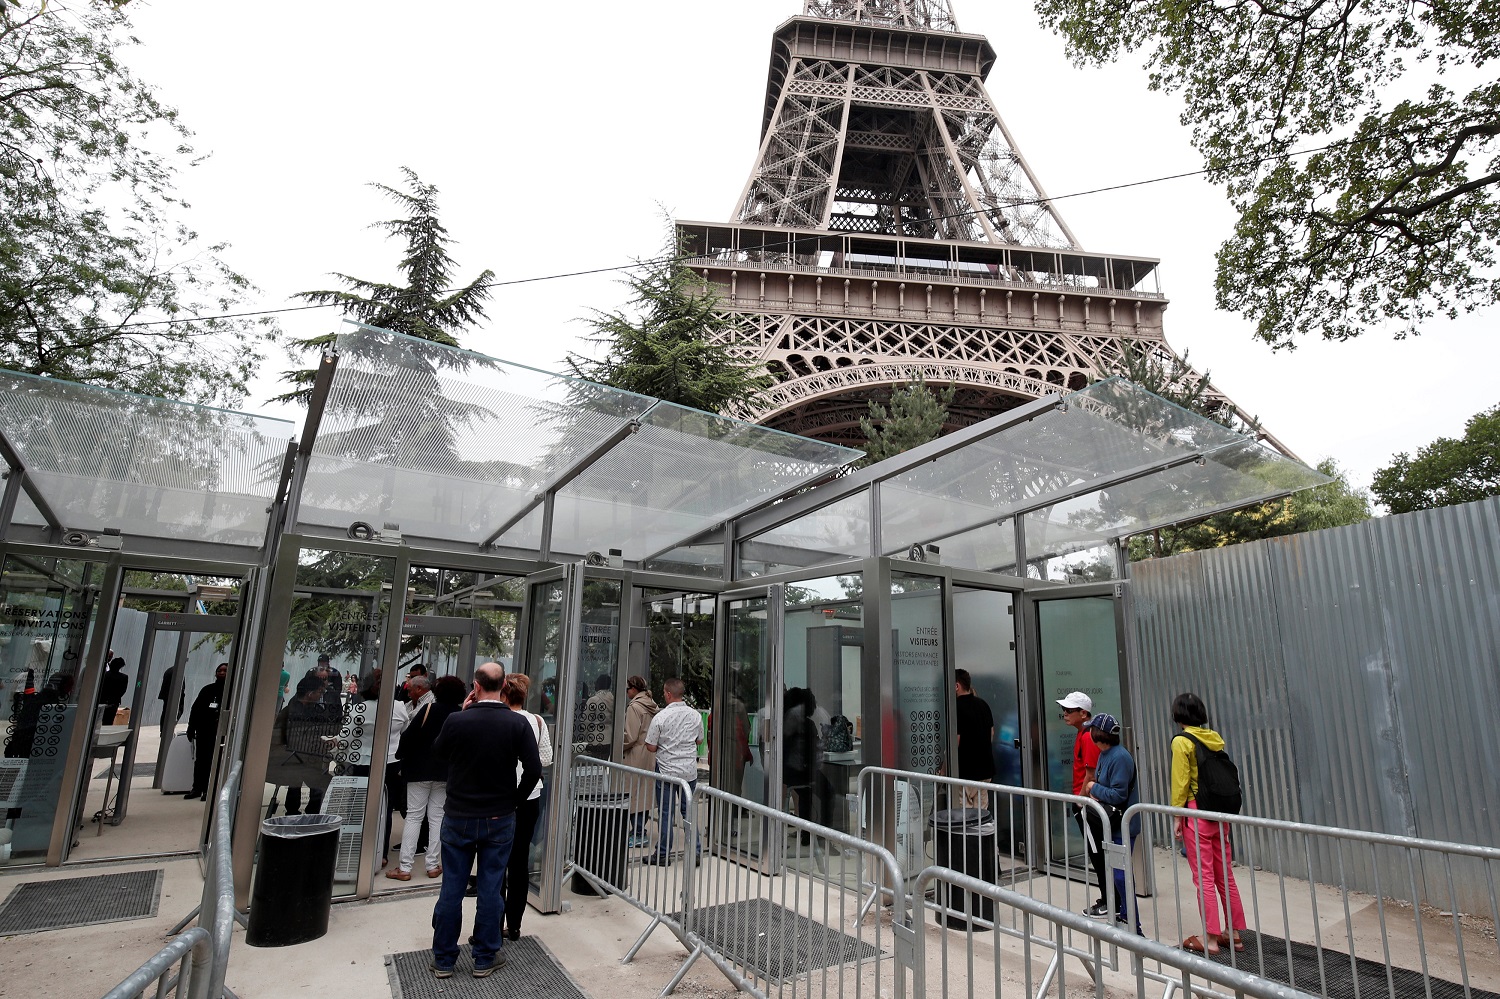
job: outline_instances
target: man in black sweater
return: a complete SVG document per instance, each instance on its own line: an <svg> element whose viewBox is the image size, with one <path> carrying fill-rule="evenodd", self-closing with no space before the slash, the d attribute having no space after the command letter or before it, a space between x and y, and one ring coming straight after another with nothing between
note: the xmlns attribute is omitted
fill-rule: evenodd
<svg viewBox="0 0 1500 999"><path fill-rule="evenodd" d="M494 662L479 666L464 710L447 717L432 749L438 758L447 762L447 797L441 835L442 869L455 873L469 871L478 855L478 897L472 948L475 978L484 978L506 962L500 955L503 902L500 883L509 860L514 835L517 806L526 800L542 773L536 737L524 719L510 710L501 695L505 669ZM437 978L450 978L458 956L465 882L462 876L445 877L435 907L432 970Z"/></svg>

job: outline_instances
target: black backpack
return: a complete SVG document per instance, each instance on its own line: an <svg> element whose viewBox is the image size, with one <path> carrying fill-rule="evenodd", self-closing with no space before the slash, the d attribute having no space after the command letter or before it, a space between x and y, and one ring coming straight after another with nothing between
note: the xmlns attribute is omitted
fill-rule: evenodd
<svg viewBox="0 0 1500 999"><path fill-rule="evenodd" d="M1225 750L1211 751L1197 738L1183 731L1180 736L1190 739L1194 745L1198 772L1196 802L1200 810L1231 814L1238 814L1242 806L1242 791L1238 768Z"/></svg>

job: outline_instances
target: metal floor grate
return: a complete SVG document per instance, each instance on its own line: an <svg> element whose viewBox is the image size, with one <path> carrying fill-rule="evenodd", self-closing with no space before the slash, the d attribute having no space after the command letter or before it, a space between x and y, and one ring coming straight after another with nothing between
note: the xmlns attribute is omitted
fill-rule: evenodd
<svg viewBox="0 0 1500 999"><path fill-rule="evenodd" d="M523 937L517 941L506 941L500 953L508 963L486 979L471 978L472 959L469 947L463 946L452 978L436 980L430 969L431 950L415 951L386 956L387 970L394 999L588 999L587 995L542 943L534 937Z"/></svg>
<svg viewBox="0 0 1500 999"><path fill-rule="evenodd" d="M29 933L101 923L152 917L157 914L164 870L158 869L75 878L25 882L17 885L0 907L0 936Z"/></svg>
<svg viewBox="0 0 1500 999"><path fill-rule="evenodd" d="M715 906L700 911L694 915L694 931L732 961L758 973L771 982L786 982L813 969L830 967L874 958L881 952L875 947L783 907L767 899L752 900Z"/></svg>
<svg viewBox="0 0 1500 999"><path fill-rule="evenodd" d="M1320 971L1319 950L1311 945L1244 931L1245 950L1238 953L1223 947L1217 955L1208 955L1209 959L1227 965L1232 962L1238 969L1334 999L1428 999L1427 982L1431 983L1431 999L1500 999L1495 993L1472 989L1466 992L1461 984L1436 978L1427 979L1418 971L1393 967L1388 974L1385 964L1361 958L1351 959L1347 953L1324 948Z"/></svg>
<svg viewBox="0 0 1500 999"><path fill-rule="evenodd" d="M132 777L137 778L154 776L155 770L155 763L135 763L132 768ZM120 766L117 764L113 766L107 765L93 775L93 780L104 779L109 776L113 769L114 778L118 779L120 775Z"/></svg>

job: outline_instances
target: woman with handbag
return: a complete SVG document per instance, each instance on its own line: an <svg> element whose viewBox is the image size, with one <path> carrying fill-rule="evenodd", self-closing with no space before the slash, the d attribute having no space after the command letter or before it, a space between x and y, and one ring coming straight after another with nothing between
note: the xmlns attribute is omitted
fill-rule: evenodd
<svg viewBox="0 0 1500 999"><path fill-rule="evenodd" d="M1121 727L1115 717L1108 713L1100 713L1091 717L1084 729L1100 750L1095 779L1086 783L1082 792L1102 803L1110 819L1110 829L1113 842L1127 847L1140 833L1140 815L1132 816L1128 840L1123 838L1123 818L1126 810L1139 802L1136 765L1132 756L1121 744ZM1116 905L1115 920L1131 924L1129 899L1123 867L1113 871ZM1138 913L1133 922L1135 931L1140 932Z"/></svg>
<svg viewBox="0 0 1500 999"><path fill-rule="evenodd" d="M530 849L541 809L543 781L539 780L528 798L517 809L513 843L502 886L503 905L506 938L513 941L520 938L520 926L526 909L529 885ZM541 717L524 709L530 681L526 674L510 673L505 680L502 693L510 709L524 719L536 737L541 765L545 769L553 764L552 742L545 723ZM518 780L522 767L517 763Z"/></svg>
<svg viewBox="0 0 1500 999"><path fill-rule="evenodd" d="M627 679L627 702L623 743L625 765L647 771L654 771L656 754L647 749L645 741L651 720L659 709L643 676L633 675ZM644 778L636 778L629 781L630 805L630 833L629 846L633 848L648 846L652 842L646 831L646 825L654 799L654 781Z"/></svg>

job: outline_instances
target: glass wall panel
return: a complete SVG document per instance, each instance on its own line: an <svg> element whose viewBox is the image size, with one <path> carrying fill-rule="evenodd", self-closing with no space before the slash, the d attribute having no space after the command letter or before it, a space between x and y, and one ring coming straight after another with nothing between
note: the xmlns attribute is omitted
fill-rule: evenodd
<svg viewBox="0 0 1500 999"><path fill-rule="evenodd" d="M687 685L686 702L706 716L713 701L712 683L715 599L712 594L686 593L677 590L637 589L642 611L637 619L645 622L644 635L633 636L629 672L640 674L648 683L648 694L659 708L665 706L661 685L668 678L681 677ZM700 762L707 764L707 741L700 743Z"/></svg>
<svg viewBox="0 0 1500 999"><path fill-rule="evenodd" d="M63 794L66 782L65 759L79 707L78 678L82 670L86 642L98 610L98 590L105 569L101 564L73 559L34 558L9 555L0 564L0 675L5 681L6 710L0 784L0 864L39 863L45 859L57 810L69 807L72 798Z"/></svg>
<svg viewBox="0 0 1500 999"><path fill-rule="evenodd" d="M476 666L492 660L511 670L515 661L515 645L524 581L513 577L498 577L469 571L413 565L410 572L399 661L403 678L412 665L423 664L433 676L456 675L469 684Z"/></svg>
<svg viewBox="0 0 1500 999"><path fill-rule="evenodd" d="M608 760L619 760L621 739L616 729L617 698L623 697L624 678L616 676L619 663L622 583L616 579L586 577L583 584L579 671L575 686L572 741L575 755Z"/></svg>
<svg viewBox="0 0 1500 999"><path fill-rule="evenodd" d="M891 593L892 648L894 657L896 720L896 768L934 775L946 760L949 729L947 711L950 682L945 661L942 579L934 577L896 572L892 574Z"/></svg>
<svg viewBox="0 0 1500 999"><path fill-rule="evenodd" d="M868 555L870 551L869 495L863 490L743 542L740 546L741 576L764 575L779 571L816 565L825 562Z"/></svg>
<svg viewBox="0 0 1500 999"><path fill-rule="evenodd" d="M558 746L558 672L561 655L561 640L564 623L566 584L560 579L535 584L530 587L530 604L528 609L526 658L520 667L531 680L528 709L542 718L554 743L554 751ZM541 892L542 861L550 827L549 804L556 766L556 762L543 768L543 790L537 827L533 836L528 870L531 892Z"/></svg>
<svg viewBox="0 0 1500 999"><path fill-rule="evenodd" d="M274 724L261 806L263 816L323 813L342 817L334 894L353 895L364 833L363 822L378 703L378 688L371 684L391 608L394 558L306 548L300 553L284 660L289 695Z"/></svg>
<svg viewBox="0 0 1500 999"><path fill-rule="evenodd" d="M1023 787L1018 677L1015 646L1014 596L1007 592L955 585L953 589L953 639L955 665L969 672L974 691L990 708L994 726L992 752L995 764L994 783ZM1015 813L1009 817L1011 831L1020 836L1025 836L1019 799L1014 799ZM998 816L1000 841L1008 843L1011 833L1004 825L1008 816Z"/></svg>
<svg viewBox="0 0 1500 999"><path fill-rule="evenodd" d="M769 799L768 754L776 730L770 723L771 690L769 685L771 656L767 597L759 597L726 602L726 681L722 696L724 719L713 724L713 755L722 762L720 784L730 793L764 805ZM711 830L712 840L718 850L743 853L757 859L762 855L764 824L743 816L729 829L715 823Z"/></svg>
<svg viewBox="0 0 1500 999"><path fill-rule="evenodd" d="M1109 595L1037 600L1038 649L1044 714L1047 721L1044 733L1046 743L1047 789L1071 794L1076 730L1063 721L1056 701L1071 692L1080 690L1092 698L1094 714L1106 711L1120 717L1122 709L1120 671L1115 602ZM1083 866L1082 838L1075 829L1068 829L1067 847L1081 852L1075 857L1064 857L1063 822L1073 822L1058 805L1051 810L1051 849L1053 861Z"/></svg>

